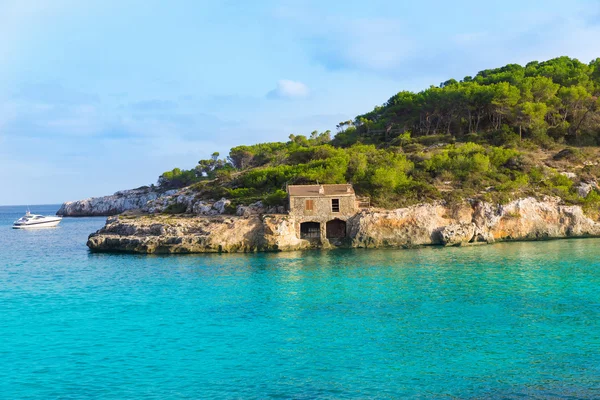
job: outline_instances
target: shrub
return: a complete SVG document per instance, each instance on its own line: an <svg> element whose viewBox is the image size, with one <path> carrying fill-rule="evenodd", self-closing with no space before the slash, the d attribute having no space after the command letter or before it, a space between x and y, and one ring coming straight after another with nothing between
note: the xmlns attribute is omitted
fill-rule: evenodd
<svg viewBox="0 0 600 400"><path fill-rule="evenodd" d="M544 179L545 177L542 168L538 167L533 167L535 168L531 168L528 174L529 178L529 181L533 183L541 183Z"/></svg>
<svg viewBox="0 0 600 400"><path fill-rule="evenodd" d="M551 149L556 146L556 142L549 136L545 130L541 130L537 129L539 130L535 130L531 133L531 137L534 142L540 146L546 149Z"/></svg>
<svg viewBox="0 0 600 400"><path fill-rule="evenodd" d="M215 177L222 182L226 182L231 180L233 176L233 170L229 169L222 169L215 172Z"/></svg>
<svg viewBox="0 0 600 400"><path fill-rule="evenodd" d="M405 184L400 186L397 190L398 194L402 195L408 198L411 202L439 200L442 196L438 189L434 186L425 182L420 182L410 181Z"/></svg>
<svg viewBox="0 0 600 400"><path fill-rule="evenodd" d="M230 203L225 205L224 210L224 214L231 215L235 215L237 212L237 203L233 202Z"/></svg>
<svg viewBox="0 0 600 400"><path fill-rule="evenodd" d="M583 154L580 150L572 148L565 148L554 155L553 158L555 160L567 160L573 162L580 162L584 159L584 155Z"/></svg>
<svg viewBox="0 0 600 400"><path fill-rule="evenodd" d="M249 197L256 196L257 194L256 190L253 188L237 188L233 189L226 189L227 191L227 195L226 197L234 199L248 198Z"/></svg>
<svg viewBox="0 0 600 400"><path fill-rule="evenodd" d="M264 197L263 203L268 206L282 206L286 205L287 201L287 192L286 192L282 190L278 190L272 193L271 193Z"/></svg>
<svg viewBox="0 0 600 400"><path fill-rule="evenodd" d="M560 174L556 173L558 174L555 174L551 177L550 182L553 187L564 187L568 189L569 189L573 186L573 182L571 179L564 175Z"/></svg>
<svg viewBox="0 0 600 400"><path fill-rule="evenodd" d="M525 187L529 184L529 176L524 174L518 174L513 180L509 180L502 184L497 187L498 191L509 192L513 192Z"/></svg>
<svg viewBox="0 0 600 400"><path fill-rule="evenodd" d="M490 147L487 153L489 157L490 161L493 166L497 168L506 165L509 161L509 160L513 159L517 160L520 154L517 150L505 148L497 147Z"/></svg>
<svg viewBox="0 0 600 400"><path fill-rule="evenodd" d="M178 168L174 168L173 170L165 172L159 177L158 181L158 185L163 189L174 189L179 188L190 185L202 179L197 174L195 170L182 170Z"/></svg>
<svg viewBox="0 0 600 400"><path fill-rule="evenodd" d="M461 146L453 146L435 155L430 159L425 161L425 168L437 176L444 171L448 171L452 173L460 179L464 179L471 174L488 172L490 168L490 160L488 156L483 154L485 150L482 146L471 143L467 143Z"/></svg>
<svg viewBox="0 0 600 400"><path fill-rule="evenodd" d="M186 204L180 203L171 203L165 208L163 212L167 214L182 214L186 212L187 208Z"/></svg>
<svg viewBox="0 0 600 400"><path fill-rule="evenodd" d="M335 146L344 147L349 147L358 142L359 138L358 132L355 127L351 127L342 132L339 132L334 138L332 142Z"/></svg>
<svg viewBox="0 0 600 400"><path fill-rule="evenodd" d="M430 146L434 144L442 143L447 144L456 142L452 135L430 135L428 136L424 136L412 139L417 143L419 143L425 146Z"/></svg>
<svg viewBox="0 0 600 400"><path fill-rule="evenodd" d="M495 146L516 147L521 143L520 136L516 133L507 125L503 125L500 130L494 131L489 132L486 136L488 143L489 143Z"/></svg>
<svg viewBox="0 0 600 400"><path fill-rule="evenodd" d="M410 143L408 144L403 146L404 151L410 153L415 153L420 152L424 150L424 148L426 147L419 143Z"/></svg>

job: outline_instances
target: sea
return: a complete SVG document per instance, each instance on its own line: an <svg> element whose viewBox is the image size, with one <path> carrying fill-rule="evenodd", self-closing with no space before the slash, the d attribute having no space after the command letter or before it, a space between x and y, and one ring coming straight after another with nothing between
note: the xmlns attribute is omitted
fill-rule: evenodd
<svg viewBox="0 0 600 400"><path fill-rule="evenodd" d="M65 218L57 228L31 231L10 229L12 222L25 213L26 206L0 207L0 399L393 399L400 398L433 399L600 399L600 239L580 239L496 244L488 246L399 250L342 250L257 254L224 254L165 256L90 253L86 246L87 236L104 225L105 218ZM33 213L54 214L59 205L29 207Z"/></svg>

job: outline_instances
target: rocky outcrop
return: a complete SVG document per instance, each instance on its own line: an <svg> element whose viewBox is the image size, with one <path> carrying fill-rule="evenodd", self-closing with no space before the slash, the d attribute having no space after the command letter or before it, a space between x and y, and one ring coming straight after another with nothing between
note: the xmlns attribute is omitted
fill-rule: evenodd
<svg viewBox="0 0 600 400"><path fill-rule="evenodd" d="M543 201L539 201L533 198L526 198L515 201L503 206L499 205L493 206L488 203L479 203L474 209L474 216L473 221L483 230L497 240L531 240L551 238L593 236L600 236L600 224L587 217L579 206L570 206L562 205L560 198L547 198Z"/></svg>
<svg viewBox="0 0 600 400"><path fill-rule="evenodd" d="M217 201L208 201L193 193L187 193L184 191L180 191L160 197L145 204L139 211L149 214L165 213L170 213L181 214L179 213L209 216L221 215L227 213L231 201L224 198Z"/></svg>
<svg viewBox="0 0 600 400"><path fill-rule="evenodd" d="M220 216L208 217L152 215L148 216L130 217L118 216L109 218L103 228L88 238L87 246L94 251L116 251L138 253L204 253L227 252L282 251L308 248L312 245L307 241L296 238L293 224L286 215L266 216L254 216L247 218L235 216Z"/></svg>
<svg viewBox="0 0 600 400"><path fill-rule="evenodd" d="M268 214L281 214L285 213L285 207L281 206L268 206L264 205L262 201L260 201L247 205L238 205L236 211L236 215L241 216L246 216Z"/></svg>
<svg viewBox="0 0 600 400"><path fill-rule="evenodd" d="M119 214L129 210L142 208L149 202L164 196L172 195L174 192L159 192L149 187L137 189L120 191L112 195L108 196L88 198L83 200L65 202L58 211L56 215L69 216L109 216Z"/></svg>
<svg viewBox="0 0 600 400"><path fill-rule="evenodd" d="M75 217L86 216L111 216L138 209L141 213L152 214L167 212L182 213L208 216L221 215L228 212L231 202L224 198L217 201L208 201L200 197L186 188L178 190L159 191L147 187L138 189L120 191L110 196L97 197L76 201L64 202L56 215Z"/></svg>
<svg viewBox="0 0 600 400"><path fill-rule="evenodd" d="M474 223L461 223L457 224L452 224L441 228L439 232L440 238L441 243L447 246L460 245L471 242L474 238L477 227Z"/></svg>
<svg viewBox="0 0 600 400"><path fill-rule="evenodd" d="M394 210L380 210L364 211L352 218L349 222L349 235L352 239L352 246L368 248L391 247L408 247L431 244L439 242L439 231L441 227L460 222L470 222L470 216L468 212L458 211L455 215L450 215L447 208L440 204L425 204Z"/></svg>
<svg viewBox="0 0 600 400"><path fill-rule="evenodd" d="M595 182L585 182L581 181L575 188L577 192L578 195L583 198L587 197L591 191L595 189L597 190L599 189L598 184Z"/></svg>
<svg viewBox="0 0 600 400"><path fill-rule="evenodd" d="M120 251L142 253L244 252L253 251L279 251L315 248L327 248L332 246L365 248L402 247L406 248L425 245L460 245L512 240L534 240L571 237L600 236L600 224L585 216L580 207L562 205L559 198L546 198L542 200L523 198L505 205L476 202L449 207L442 204L425 204L394 210L374 210L362 211L347 221L347 238L332 244L326 239L308 241L297 238L296 221L289 215L259 215L247 210L239 213L243 216L167 216L113 217L108 219L105 227L90 236L88 246L94 251Z"/></svg>

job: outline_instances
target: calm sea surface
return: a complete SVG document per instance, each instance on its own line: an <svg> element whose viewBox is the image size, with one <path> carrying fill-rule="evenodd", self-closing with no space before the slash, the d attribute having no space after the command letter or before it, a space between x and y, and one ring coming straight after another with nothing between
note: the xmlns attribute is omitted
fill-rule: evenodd
<svg viewBox="0 0 600 400"><path fill-rule="evenodd" d="M448 398L550 398L571 399L600 397L600 239L572 240L444 249L307 252L247 255L151 256L90 254L85 245L87 235L104 225L104 218L64 219L59 228L34 231L11 230L11 223L24 213L25 207L0 207L0 398L156 398ZM32 207L32 212L53 214L59 206Z"/></svg>

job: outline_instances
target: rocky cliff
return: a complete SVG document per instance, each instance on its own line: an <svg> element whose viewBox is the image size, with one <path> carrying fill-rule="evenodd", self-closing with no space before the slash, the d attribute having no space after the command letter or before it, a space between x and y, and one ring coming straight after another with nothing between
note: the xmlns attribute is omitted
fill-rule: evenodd
<svg viewBox="0 0 600 400"><path fill-rule="evenodd" d="M58 211L57 215L78 217L79 216L109 216L119 214L125 211L136 209L140 209L146 206L149 202L157 200L161 197L174 194L167 192L159 192L148 187L137 189L119 191L112 195L107 196L88 198L83 200L64 202Z"/></svg>
<svg viewBox="0 0 600 400"><path fill-rule="evenodd" d="M148 215L134 217L120 216L108 218L105 227L90 236L87 244L93 251L115 251L139 253L192 253L225 252L282 251L309 248L311 244L296 237L293 223L287 215L273 215L240 217L236 216L182 216Z"/></svg>
<svg viewBox="0 0 600 400"><path fill-rule="evenodd" d="M56 214L69 217L92 216L113 216L127 211L138 210L144 213L153 214L167 212L174 210L188 214L207 216L222 215L229 211L230 201L224 198L216 201L210 201L202 198L188 188L176 190L160 191L147 187L137 189L120 191L108 196L95 197L77 201L64 202ZM247 206L238 206L236 210L237 215L254 215L268 213L283 213L285 209L274 207L268 208L263 206L261 201Z"/></svg>
<svg viewBox="0 0 600 400"><path fill-rule="evenodd" d="M363 211L347 221L348 237L334 245L342 247L373 248L396 247L409 247L427 245L459 245L509 240L531 240L553 238L600 236L600 224L585 216L580 207L562 205L559 198L547 198L543 200L524 198L505 205L495 205L481 202L467 203L451 207L440 204L426 204L394 210L375 210ZM90 236L87 245L94 251L117 251L141 253L190 253L213 252L279 251L329 247L333 245L325 239L310 241L299 239L296 234L295 221L288 215L261 215L252 214L243 216L174 216L154 215L135 217L122 216L109 218L105 227Z"/></svg>

